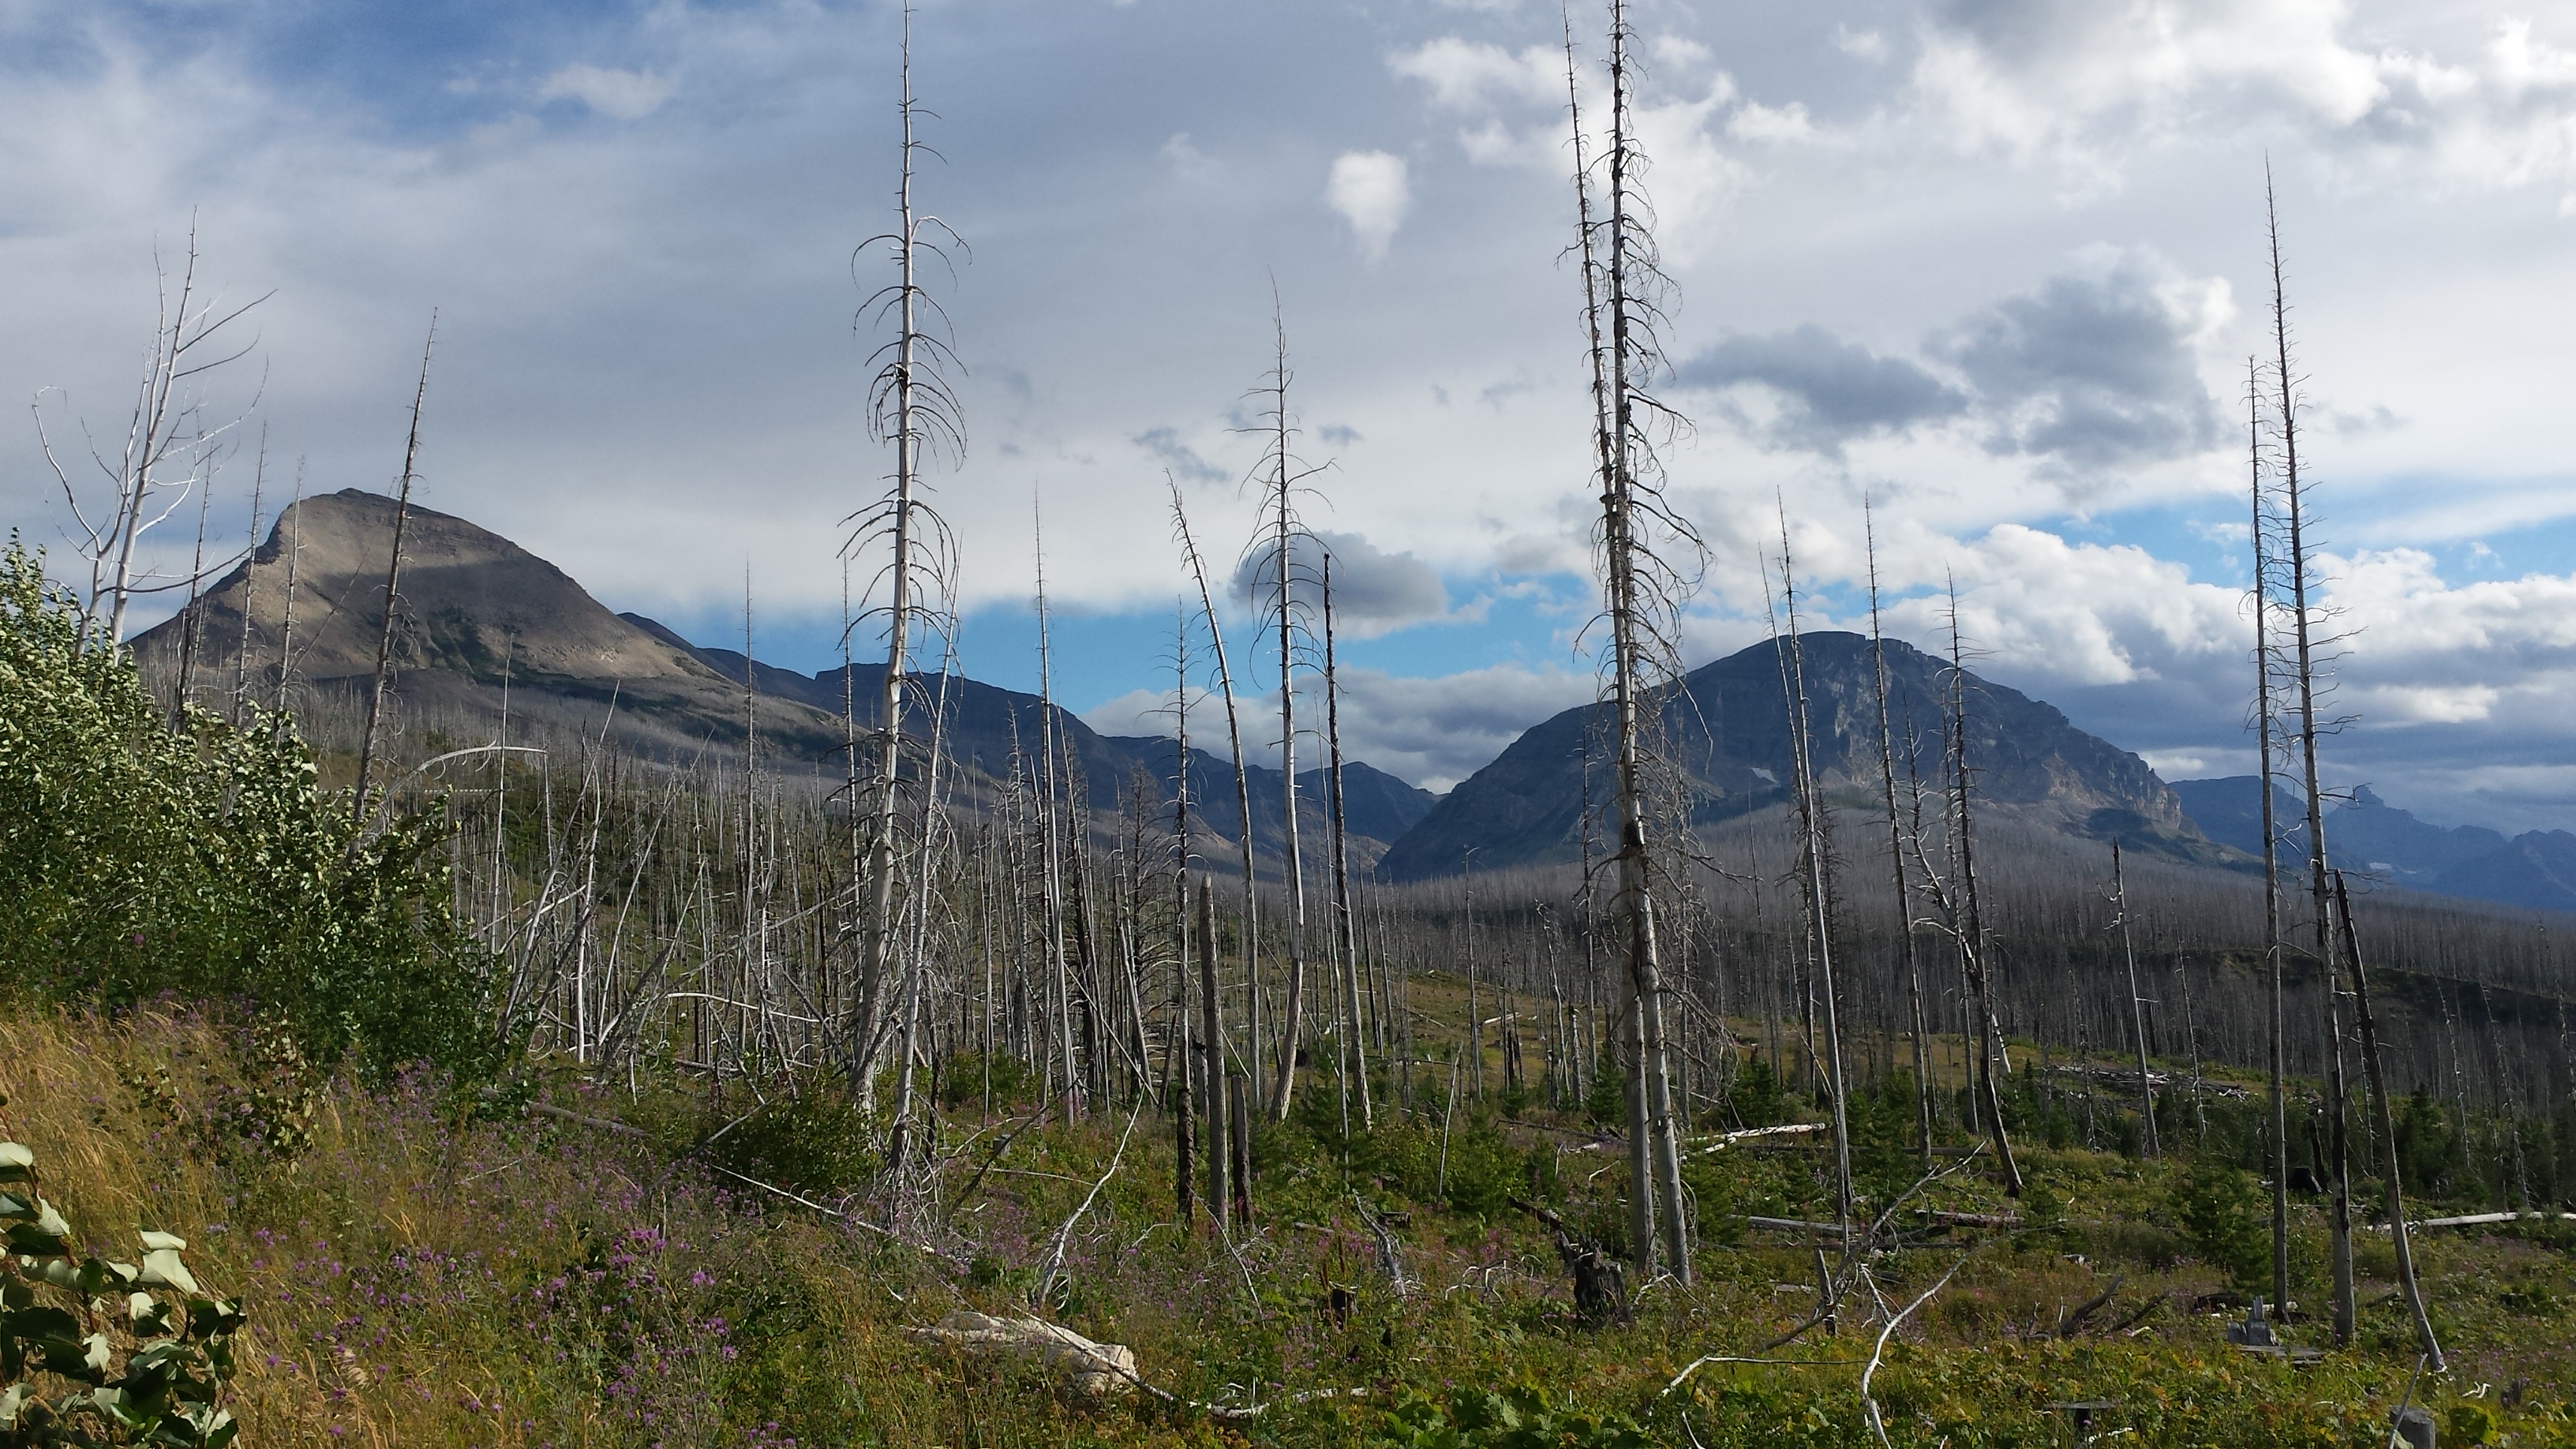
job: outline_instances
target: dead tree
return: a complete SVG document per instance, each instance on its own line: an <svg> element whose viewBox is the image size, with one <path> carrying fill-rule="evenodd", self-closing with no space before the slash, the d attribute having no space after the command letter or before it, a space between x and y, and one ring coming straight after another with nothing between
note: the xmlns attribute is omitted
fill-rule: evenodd
<svg viewBox="0 0 2576 1449"><path fill-rule="evenodd" d="M2275 712L2268 603L2271 588L2266 547L2270 522L2264 499L2264 457L2261 427L2262 393L2259 358L2248 356L2250 531L2253 563L2251 596L2255 641L2255 720L2257 729L2264 902L2264 955L2268 1008L2267 1031L2274 1315L2286 1320L2289 1289L2288 1153L2285 1078L2286 1066L2286 1024L2278 840L2273 780Z"/></svg>
<svg viewBox="0 0 2576 1449"><path fill-rule="evenodd" d="M1972 796L1973 765L1969 751L1968 677L1959 627L1956 588L1953 582L1949 594L1950 653L1949 706L1952 840L1956 850L1957 893L1960 905L1954 930L1975 1013L1973 1091L1995 1146L2008 1196L2020 1197L2023 1184L2003 1117L1995 1072L2001 1055L2000 1031L1992 1000L1992 965L1975 862Z"/></svg>
<svg viewBox="0 0 2576 1449"><path fill-rule="evenodd" d="M1877 707L1882 796L1889 837L1894 890L1898 914L1900 958L1907 984L1914 1063L1921 1160L1926 1172L1932 1167L1933 1133L1929 1041L1918 944L1912 917L1913 898L1906 868L1904 827L1898 808L1889 703L1889 685L1880 620L1880 601L1874 539L1874 523L1865 500L1865 534L1867 549L1874 693Z"/></svg>
<svg viewBox="0 0 2576 1449"><path fill-rule="evenodd" d="M1788 716L1795 803L1802 840L1803 885L1815 981L1821 992L1826 1040L1827 1085L1836 1173L1838 1224L1848 1239L1853 1211L1851 1163L1846 1088L1831 919L1833 900L1827 815L1817 787L1810 746L1809 721L1795 589L1795 574L1784 510L1780 570L1787 630L1785 641L1775 640Z"/></svg>
<svg viewBox="0 0 2576 1449"><path fill-rule="evenodd" d="M1298 1047L1305 1028L1306 967L1304 933L1305 898L1295 761L1296 732L1294 694L1295 551L1304 532L1295 515L1293 495L1300 483L1322 469L1302 462L1294 452L1295 429L1287 398L1292 376L1287 357L1284 329L1274 295L1274 367L1262 392L1269 397L1269 414L1264 429L1272 444L1259 472L1271 517L1267 526L1271 588L1275 595L1281 722L1281 758L1284 863L1282 933L1287 960L1278 1059L1266 1109L1274 1120L1285 1120L1293 1105Z"/></svg>
<svg viewBox="0 0 2576 1449"><path fill-rule="evenodd" d="M951 344L930 325L945 318L920 281L924 257L946 261L944 245L963 245L946 223L915 208L916 158L928 148L916 138L917 105L910 74L910 8L903 11L898 100L900 131L896 229L864 241L859 250L886 244L898 278L872 294L859 320L893 324L895 334L874 354L880 365L870 387L868 417L872 438L893 445L895 457L887 491L876 503L849 516L848 555L882 539L887 548L886 665L881 683L869 800L852 804L868 813L860 858L854 861L854 894L859 914L858 988L844 1029L850 1087L864 1102L871 1097L891 978L898 973L898 833L912 634L917 626L916 577L936 572L949 551L944 526L922 498L924 464L942 449L955 461L966 446L961 410L944 374L956 361Z"/></svg>
<svg viewBox="0 0 2576 1449"><path fill-rule="evenodd" d="M1051 646L1043 569L1043 547L1041 534L1036 553L1036 599L1040 686L1041 776L1039 816L1042 833L1042 930L1047 962L1050 1004L1055 1016L1055 1041L1066 1121L1069 1126L1082 1111L1083 1077L1073 1040L1073 995L1064 930L1064 848L1066 827L1058 812L1064 806L1065 764L1059 759L1051 685Z"/></svg>
<svg viewBox="0 0 2576 1449"><path fill-rule="evenodd" d="M2373 1118L2383 1170L2384 1207L2389 1221L2400 1284L2416 1328L2426 1365L2436 1375L2446 1372L2445 1359L2431 1324L2413 1258L2402 1193L2398 1145L2365 972L2359 950L2345 878L2340 870L2333 872L2334 901L2341 918L2341 939L2355 1003L2357 1028L2372 1101Z"/></svg>
<svg viewBox="0 0 2576 1449"><path fill-rule="evenodd" d="M1175 783L1173 800L1175 1013L1167 1073L1174 1098L1176 1219L1187 1229L1195 1223L1195 1080L1201 1070L1193 1052L1191 968L1193 958L1189 890L1192 856L1189 833L1190 766L1189 721L1189 652L1186 614L1176 605Z"/></svg>
<svg viewBox="0 0 2576 1449"><path fill-rule="evenodd" d="M1248 783L1238 709L1220 625L1202 556L1197 550L1177 483L1168 477L1175 531L1199 594L1226 715L1229 747L1238 805L1238 852L1243 892L1240 938L1251 1008L1247 1021L1256 1070L1260 1021L1258 1010L1258 907ZM1212 1076L1210 1103L1212 1160L1221 1161L1226 1132L1216 1125L1214 1118L1231 1110L1222 1091L1226 1039L1217 1033L1220 1023L1211 964L1207 1021ZM1201 945L1212 961L1214 946L1211 939ZM1220 1182L1215 1197L1220 1203L1225 1197Z"/></svg>
<svg viewBox="0 0 2576 1449"><path fill-rule="evenodd" d="M2132 1012L2132 1028L2138 1066L2138 1088L2140 1095L2142 1156L2152 1159L2158 1155L2159 1147L2145 1022L2144 1001L2139 985L2130 919L2126 906L2124 872L2120 840L2115 836L2112 841L2114 925L2119 937L2126 968Z"/></svg>
<svg viewBox="0 0 2576 1449"><path fill-rule="evenodd" d="M90 568L81 649L101 627L108 647L121 648L131 598L174 585L143 585L137 579L135 553L141 538L208 483L228 436L250 410L218 423L206 415L200 380L249 354L256 339L226 354L219 350L233 344L224 330L276 294L272 291L219 315L217 303L201 299L197 291L198 247L193 219L175 291L155 247L157 323L120 449L112 456L91 446L89 459L109 485L106 506L94 520L82 505L80 491L55 452L44 419L42 390L31 405L43 454L58 483L80 534L75 546Z"/></svg>
<svg viewBox="0 0 2576 1449"><path fill-rule="evenodd" d="M1338 721L1338 688L1330 556L1322 560L1322 597L1324 636L1324 674L1326 691L1331 847L1334 875L1334 907L1345 1011L1342 1028L1347 1038L1346 1054L1351 1091L1356 1095L1362 1132L1374 1129L1362 1018L1357 936L1353 917L1348 861L1343 758Z"/></svg>
<svg viewBox="0 0 2576 1449"><path fill-rule="evenodd" d="M2309 596L2314 557L2304 533L2305 480L2301 476L2298 455L2298 414L2303 404L2288 338L2285 269L2267 165L2267 226L2273 287L2272 318L2277 406L2274 423L2279 446L2280 493L2285 527L2294 670L2305 805L2314 952L2326 986L2328 1157L2328 1206L2335 1342L2348 1346L2356 1324L2350 1222L2349 1146L2342 1044L2343 1028L2329 906L2328 857L2317 752L2319 648Z"/></svg>
<svg viewBox="0 0 2576 1449"><path fill-rule="evenodd" d="M373 676L352 797L350 848L354 850L364 824L370 772L391 660L402 553L419 446L421 416L437 318L433 311L425 344L412 409L397 500Z"/></svg>
<svg viewBox="0 0 2576 1449"><path fill-rule="evenodd" d="M1696 533L1663 503L1653 433L1678 421L1647 389L1663 367L1656 334L1659 295L1665 290L1640 185L1645 161L1631 119L1635 70L1625 0L1611 0L1609 69L1611 112L1607 156L1607 217L1591 219L1588 170L1577 153L1578 200L1588 320L1594 341L1595 446L1602 510L1597 536L1609 639L1608 695L1616 738L1617 892L1613 915L1622 936L1630 1076L1632 1250L1649 1263L1659 1232L1669 1269L1686 1286L1692 1275L1682 1197L1660 950L1656 935L1644 731L1659 680L1675 675L1671 627L1686 580L1661 548L1699 549Z"/></svg>
<svg viewBox="0 0 2576 1449"><path fill-rule="evenodd" d="M229 717L238 729L249 717L249 695L255 610L259 530L264 499L267 428L263 422L254 470L251 512L245 556L251 561L244 569L238 633L235 676Z"/></svg>

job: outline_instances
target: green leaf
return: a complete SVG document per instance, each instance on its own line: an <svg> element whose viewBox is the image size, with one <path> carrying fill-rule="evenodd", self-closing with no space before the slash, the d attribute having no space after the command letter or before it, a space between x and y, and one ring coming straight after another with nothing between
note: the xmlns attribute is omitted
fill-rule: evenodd
<svg viewBox="0 0 2576 1449"><path fill-rule="evenodd" d="M60 1338L66 1340L76 1338L79 1333L78 1320L70 1311L48 1305L35 1305L18 1309L7 1316L8 1332L22 1339Z"/></svg>
<svg viewBox="0 0 2576 1449"><path fill-rule="evenodd" d="M46 1338L32 1341L31 1345L42 1357L47 1370L84 1382L95 1382L97 1377L87 1366L88 1353L82 1344L63 1338Z"/></svg>
<svg viewBox="0 0 2576 1449"><path fill-rule="evenodd" d="M177 1250L166 1247L153 1247L145 1256L137 1281L147 1284L169 1286L189 1295L199 1292L199 1285L181 1259Z"/></svg>
<svg viewBox="0 0 2576 1449"><path fill-rule="evenodd" d="M12 1141L0 1141L0 1182L32 1181L34 1157L30 1148Z"/></svg>
<svg viewBox="0 0 2576 1449"><path fill-rule="evenodd" d="M242 1311L233 1301L192 1298L187 1304L188 1330L191 1335L202 1338L213 1338L232 1333L240 1327L244 1319Z"/></svg>
<svg viewBox="0 0 2576 1449"><path fill-rule="evenodd" d="M8 1251L31 1257L59 1257L68 1255L69 1245L64 1232L47 1230L41 1223L18 1222L10 1225L7 1234Z"/></svg>

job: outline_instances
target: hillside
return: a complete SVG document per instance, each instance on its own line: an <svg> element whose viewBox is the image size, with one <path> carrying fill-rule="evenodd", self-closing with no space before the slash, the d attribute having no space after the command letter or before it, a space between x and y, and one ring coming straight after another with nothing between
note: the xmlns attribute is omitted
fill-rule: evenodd
<svg viewBox="0 0 2576 1449"><path fill-rule="evenodd" d="M2135 845L2195 860L2219 855L2186 819L2175 795L2140 758L2073 727L2059 710L1971 673L1968 677L1969 750L1982 806L1997 815L2096 840L2116 833ZM1380 878L1404 882L1457 872L1471 848L1479 870L1575 859L1579 853L1587 759L1600 760L1604 706L1571 709L1527 731L1489 765L1451 791L1379 864ZM1693 671L1659 714L1663 751L1689 778L1695 820L1727 819L1784 801L1793 758L1778 648L1766 641ZM1828 632L1803 636L1802 645L1814 757L1824 791L1860 803L1879 798L1878 721L1871 642L1858 633ZM1938 772L1945 661L1891 639L1885 648L1900 760L1928 779ZM1606 772L1596 763L1589 791L1597 800L1608 787Z"/></svg>

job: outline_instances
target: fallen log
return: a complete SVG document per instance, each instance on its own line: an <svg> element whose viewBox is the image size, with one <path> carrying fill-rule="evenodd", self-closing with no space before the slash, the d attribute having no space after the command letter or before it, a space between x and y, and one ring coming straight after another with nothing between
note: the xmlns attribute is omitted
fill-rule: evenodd
<svg viewBox="0 0 2576 1449"><path fill-rule="evenodd" d="M2576 1221L2576 1213L2494 1212L2435 1218L2409 1220L2409 1230L2481 1226L2526 1221L2548 1222L2555 1221ZM2386 1233L2390 1231L2389 1225L2383 1222L2369 1225L2372 1231Z"/></svg>
<svg viewBox="0 0 2576 1449"><path fill-rule="evenodd" d="M1063 1327L1028 1316L1001 1318L961 1309L946 1314L934 1325L903 1330L915 1342L951 1347L973 1355L1022 1360L1055 1370L1062 1395L1078 1403L1097 1406L1137 1388L1169 1405L1199 1412L1222 1422L1249 1422L1274 1407L1338 1398L1365 1398L1367 1387L1312 1389L1251 1406L1230 1406L1182 1398L1144 1379L1128 1346L1096 1342Z"/></svg>
<svg viewBox="0 0 2576 1449"><path fill-rule="evenodd" d="M1055 1371L1066 1398L1095 1404L1123 1394L1142 1383L1132 1350L1123 1345L1098 1343L1063 1327L1025 1316L1004 1319L962 1309L949 1312L937 1324L904 1330L915 1341L950 1346L978 1356L1013 1358L1037 1363Z"/></svg>

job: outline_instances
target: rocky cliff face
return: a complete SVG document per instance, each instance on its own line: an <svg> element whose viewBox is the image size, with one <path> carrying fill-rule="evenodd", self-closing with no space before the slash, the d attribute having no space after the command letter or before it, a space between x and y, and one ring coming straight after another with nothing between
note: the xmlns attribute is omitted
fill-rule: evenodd
<svg viewBox="0 0 2576 1449"><path fill-rule="evenodd" d="M2118 835L2140 847L2190 855L2211 849L2185 820L2175 795L2140 758L2075 728L2055 708L1970 673L1967 680L1968 746L1980 809L2086 837ZM1577 858L1585 800L1606 800L1611 786L1604 709L1593 706L1565 712L1525 733L1494 762L1445 796L1379 863L1381 879L1414 880L1457 871L1470 847L1480 870ZM1779 647L1767 641L1692 672L1656 717L1657 749L1687 783L1694 818L1706 822L1782 803L1792 776L1791 738ZM1866 636L1832 631L1804 636L1800 644L1815 765L1827 795L1873 810L1880 793L1875 665ZM1892 639L1885 648L1899 772L1912 767L1928 782L1939 776L1946 662Z"/></svg>

